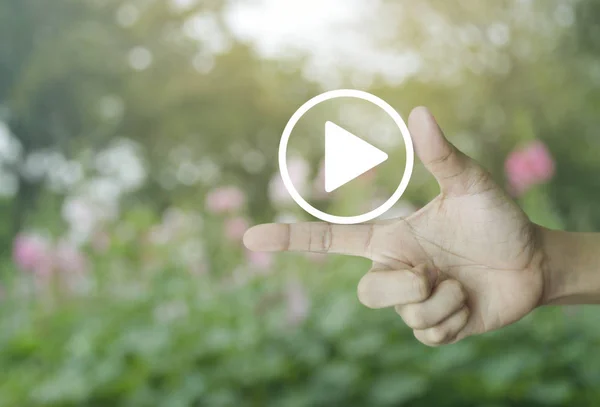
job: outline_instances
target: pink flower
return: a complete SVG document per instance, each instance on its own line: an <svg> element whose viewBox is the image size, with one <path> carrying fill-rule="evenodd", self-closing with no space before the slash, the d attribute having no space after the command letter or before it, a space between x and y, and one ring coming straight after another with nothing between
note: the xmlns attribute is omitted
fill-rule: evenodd
<svg viewBox="0 0 600 407"><path fill-rule="evenodd" d="M51 277L55 270L55 260L52 252L48 251L43 256L33 271L40 280L38 281L44 281Z"/></svg>
<svg viewBox="0 0 600 407"><path fill-rule="evenodd" d="M307 180L310 170L308 163L304 159L297 157L289 159L287 163L288 171L290 179L295 188L301 195L306 192ZM284 184L283 179L278 172L270 181L269 190L269 198L273 204L278 205L287 204L292 202L292 199Z"/></svg>
<svg viewBox="0 0 600 407"><path fill-rule="evenodd" d="M296 187L301 189L306 183L310 170L308 163L302 158L298 157L293 157L287 162L288 170L290 178Z"/></svg>
<svg viewBox="0 0 600 407"><path fill-rule="evenodd" d="M55 264L58 270L69 273L81 274L87 269L87 259L76 247L64 241L58 243L54 254Z"/></svg>
<svg viewBox="0 0 600 407"><path fill-rule="evenodd" d="M505 162L505 172L508 179L509 188L514 195L519 196L525 193L533 186L547 182L553 177L555 170L555 163L550 153L545 145L540 141L535 141L524 148L510 153Z"/></svg>
<svg viewBox="0 0 600 407"><path fill-rule="evenodd" d="M25 271L29 271L34 272L43 269L45 264L49 261L50 246L48 241L40 235L34 234L21 234L16 237L13 246L13 260L18 267Z"/></svg>
<svg viewBox="0 0 600 407"><path fill-rule="evenodd" d="M550 153L545 144L539 141L533 143L527 151L529 156L530 164L533 172L537 177L540 182L547 182L553 177L555 170L555 163Z"/></svg>
<svg viewBox="0 0 600 407"><path fill-rule="evenodd" d="M304 287L299 281L291 281L288 285L285 295L286 301L286 318L288 323L295 326L303 322L308 316L310 308L310 300Z"/></svg>
<svg viewBox="0 0 600 407"><path fill-rule="evenodd" d="M222 187L215 189L208 194L206 198L206 208L208 212L215 214L220 214L234 212L241 209L244 205L246 201L246 197L243 191L234 186L228 186L226 187Z"/></svg>
<svg viewBox="0 0 600 407"><path fill-rule="evenodd" d="M262 272L270 271L268 270L272 267L273 261L273 256L271 253L261 252L257 252L247 251L247 258L251 267L257 271Z"/></svg>
<svg viewBox="0 0 600 407"><path fill-rule="evenodd" d="M224 231L225 237L232 242L240 242L244 234L249 227L248 221L243 217L236 217L225 220Z"/></svg>

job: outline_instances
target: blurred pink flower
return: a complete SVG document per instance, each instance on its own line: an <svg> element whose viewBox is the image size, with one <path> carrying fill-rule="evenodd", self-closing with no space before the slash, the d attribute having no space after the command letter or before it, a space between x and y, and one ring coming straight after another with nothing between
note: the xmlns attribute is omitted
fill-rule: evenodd
<svg viewBox="0 0 600 407"><path fill-rule="evenodd" d="M216 214L221 214L240 210L246 202L246 196L242 190L234 186L228 186L226 187L222 187L212 190L206 197L206 210L211 213Z"/></svg>
<svg viewBox="0 0 600 407"><path fill-rule="evenodd" d="M553 159L545 144L538 140L519 150L515 150L509 154L505 162L505 172L508 179L510 191L516 196L520 196L529 190L533 186L547 182L553 177L555 170L555 164Z"/></svg>
<svg viewBox="0 0 600 407"><path fill-rule="evenodd" d="M295 188L301 195L306 192L307 180L310 169L308 163L303 159L299 157L293 157L288 160L287 164L289 176ZM279 173L278 173L270 180L269 191L269 198L273 204L278 205L287 204L292 202L292 198L287 190Z"/></svg>
<svg viewBox="0 0 600 407"><path fill-rule="evenodd" d="M67 242L63 241L58 243L54 255L56 268L60 271L78 274L85 272L87 269L87 258L74 246Z"/></svg>
<svg viewBox="0 0 600 407"><path fill-rule="evenodd" d="M286 303L286 316L287 322L291 325L297 325L303 322L308 316L310 308L310 300L305 288L299 281L292 280L294 281L289 282L285 293Z"/></svg>
<svg viewBox="0 0 600 407"><path fill-rule="evenodd" d="M247 251L247 258L251 267L256 271L265 272L269 270L272 266L273 262L273 256L271 253L263 252L259 252Z"/></svg>
<svg viewBox="0 0 600 407"><path fill-rule="evenodd" d="M38 281L45 281L52 276L55 270L55 260L52 252L48 251L49 252L44 253L42 258L36 266L33 271L40 280Z"/></svg>
<svg viewBox="0 0 600 407"><path fill-rule="evenodd" d="M26 271L36 272L44 269L45 263L49 263L50 246L48 241L40 235L34 234L20 234L15 239L13 245L13 260L18 267L23 270Z"/></svg>
<svg viewBox="0 0 600 407"><path fill-rule="evenodd" d="M249 227L249 222L243 217L235 217L226 220L224 226L224 233L226 238L230 241L235 242L240 242L244 234Z"/></svg>
<svg viewBox="0 0 600 407"><path fill-rule="evenodd" d="M555 169L555 163L552 156L547 147L547 146L540 141L538 141L533 143L527 151L529 156L531 168L541 182L545 182L550 180L553 177Z"/></svg>
<svg viewBox="0 0 600 407"><path fill-rule="evenodd" d="M302 186L306 184L310 169L308 164L303 158L299 157L294 157L287 161L288 171L291 179L294 184L297 188Z"/></svg>

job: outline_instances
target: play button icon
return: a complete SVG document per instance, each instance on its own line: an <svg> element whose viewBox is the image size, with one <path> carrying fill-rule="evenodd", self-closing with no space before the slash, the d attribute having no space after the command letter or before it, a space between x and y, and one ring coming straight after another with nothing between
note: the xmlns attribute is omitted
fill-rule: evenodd
<svg viewBox="0 0 600 407"><path fill-rule="evenodd" d="M348 89L341 89L323 93L311 99L300 107L292 116L286 125L281 138L279 148L279 167L283 184L296 203L307 212L317 218L326 222L340 224L355 224L370 221L382 215L395 205L407 188L412 173L414 161L414 154L412 142L408 129L402 118L395 109L379 97L363 91ZM295 126L309 110L322 103L338 98L342 104L351 99L365 101L379 108L390 118L400 131L405 145L405 165L399 185L390 198L377 208L363 214L350 216L340 216L327 213L310 204L305 198L301 196L293 181L287 166L288 143ZM324 163L325 193L329 194L368 171L380 165L388 160L388 154L353 134L341 126L328 119L325 123L324 139L325 151Z"/></svg>
<svg viewBox="0 0 600 407"><path fill-rule="evenodd" d="M341 127L328 120L325 125L325 191L329 193L335 190L382 163L388 159L388 155L385 153Z"/></svg>

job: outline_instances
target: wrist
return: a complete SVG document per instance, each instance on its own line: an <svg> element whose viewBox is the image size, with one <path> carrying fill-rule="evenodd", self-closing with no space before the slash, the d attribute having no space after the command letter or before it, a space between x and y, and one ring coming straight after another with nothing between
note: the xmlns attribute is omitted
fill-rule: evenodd
<svg viewBox="0 0 600 407"><path fill-rule="evenodd" d="M538 230L539 242L542 253L541 271L543 279L543 294L539 305L551 305L557 303L560 299L565 297L571 290L566 287L567 282L563 273L562 257L564 256L561 249L559 253L557 251L560 247L560 240L564 239L560 231L552 230L537 225Z"/></svg>
<svg viewBox="0 0 600 407"><path fill-rule="evenodd" d="M600 235L588 233L574 233L547 229L540 226L536 226L539 230L539 242L543 257L541 268L544 285L543 293L540 305L579 304L600 303L600 246Z"/></svg>

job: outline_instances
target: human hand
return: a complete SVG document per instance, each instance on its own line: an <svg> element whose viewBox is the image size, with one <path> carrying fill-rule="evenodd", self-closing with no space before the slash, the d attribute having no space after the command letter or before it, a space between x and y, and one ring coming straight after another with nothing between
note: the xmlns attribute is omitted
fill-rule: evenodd
<svg viewBox="0 0 600 407"><path fill-rule="evenodd" d="M544 290L542 265L544 258L538 227L531 222L520 208L492 179L482 167L459 151L447 141L432 115L424 108L415 108L409 118L409 126L418 157L439 182L441 193L427 205L410 217L358 225L333 225L325 223L271 224L257 226L247 231L244 242L249 249L257 251L295 251L343 254L366 257L373 261L373 267L361 280L358 286L358 295L361 302L371 308L392 307L414 331L415 337L424 344L432 346L453 343L466 337L494 330L519 320L541 303Z"/></svg>

